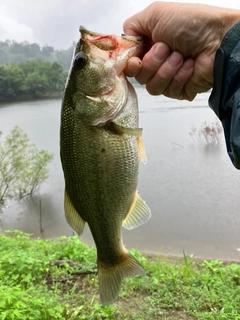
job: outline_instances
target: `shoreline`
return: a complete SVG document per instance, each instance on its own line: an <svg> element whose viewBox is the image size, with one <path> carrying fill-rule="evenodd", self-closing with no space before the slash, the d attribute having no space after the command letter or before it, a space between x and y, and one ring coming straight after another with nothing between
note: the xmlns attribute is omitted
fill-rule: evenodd
<svg viewBox="0 0 240 320"><path fill-rule="evenodd" d="M48 100L60 99L60 100L62 99L63 91L61 91L51 94L52 95L36 98L31 98L33 97L25 98L27 97L20 99L12 100L0 101L0 108L2 104L3 105L11 104L15 103L32 102Z"/></svg>
<svg viewBox="0 0 240 320"><path fill-rule="evenodd" d="M182 254L164 253L159 253L152 251L141 251L141 249L132 247L128 251L132 250L132 249L136 250L142 255L147 258L151 262L155 262L153 261L159 260L170 263L172 265L179 262L180 264L184 262L185 258L189 259L193 261L198 265L199 265L205 261L219 261L223 263L223 265L231 264L233 263L240 264L240 258L239 256L239 260L229 259L226 258L222 259L213 258L207 257L206 258L193 255L194 254L186 254L183 252ZM16 230L24 233L30 235L30 239L32 240L36 240L40 239L42 240L57 241L62 237L70 238L73 236L68 236L64 235L55 237L50 237L52 238L42 236L38 236L32 233L25 232L18 229L0 229L0 234L7 235L9 231L14 231ZM79 237L78 237L80 242L89 247L90 248L95 248L96 250L96 246L88 243ZM0 226L1 224L1 215L0 217Z"/></svg>

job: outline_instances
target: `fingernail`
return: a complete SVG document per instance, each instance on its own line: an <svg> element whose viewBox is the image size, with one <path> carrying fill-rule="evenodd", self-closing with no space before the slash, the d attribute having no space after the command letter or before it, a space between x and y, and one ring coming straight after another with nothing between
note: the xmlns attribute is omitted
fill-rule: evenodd
<svg viewBox="0 0 240 320"><path fill-rule="evenodd" d="M173 52L169 58L168 57L168 61L167 61L170 68L174 68L178 66L183 60L183 59L182 55L178 52Z"/></svg>
<svg viewBox="0 0 240 320"><path fill-rule="evenodd" d="M127 36L139 36L139 34L133 30L131 29L128 29L124 30L124 35Z"/></svg>
<svg viewBox="0 0 240 320"><path fill-rule="evenodd" d="M161 62L166 59L169 54L170 50L168 46L164 43L160 42L161 43L155 43L152 48L153 51L152 56L155 61Z"/></svg>

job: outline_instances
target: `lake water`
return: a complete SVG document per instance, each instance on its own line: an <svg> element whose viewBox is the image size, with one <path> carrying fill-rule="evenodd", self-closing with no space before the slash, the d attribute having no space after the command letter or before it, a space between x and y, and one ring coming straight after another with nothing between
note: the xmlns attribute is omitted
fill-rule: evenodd
<svg viewBox="0 0 240 320"><path fill-rule="evenodd" d="M208 94L199 95L193 102L171 100L161 96L157 97L149 96L143 88L138 88L140 116L140 127L144 127L143 138L147 153L148 159L147 165L140 164L139 185L138 189L144 199L152 210L152 218L147 223L132 231L123 230L123 238L127 249L134 247L141 251L173 255L182 255L183 249L186 254L192 254L201 258L240 260L240 206L239 190L240 186L240 172L234 168L226 152L223 136L218 145L212 146L194 141L189 134L192 126L199 127L204 121L213 122L216 118L212 110L207 106ZM61 100L46 100L42 101L15 103L0 106L0 129L6 136L15 125L22 127L36 145L55 154L54 160L50 165L50 177L41 187L39 194L35 196L10 205L4 212L1 218L2 222L2 229L19 229L33 234L37 237L52 238L64 235L73 235L65 221L63 210L63 194L64 184L59 155L59 129ZM93 241L87 226L81 239L91 245ZM40 199L41 199L43 235L40 231Z"/></svg>

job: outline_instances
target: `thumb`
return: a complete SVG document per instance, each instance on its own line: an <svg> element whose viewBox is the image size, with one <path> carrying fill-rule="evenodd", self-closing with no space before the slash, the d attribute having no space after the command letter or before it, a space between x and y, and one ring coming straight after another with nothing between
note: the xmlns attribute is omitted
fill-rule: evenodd
<svg viewBox="0 0 240 320"><path fill-rule="evenodd" d="M151 35L149 31L144 25L143 13L141 12L139 12L126 20L123 24L123 30L125 35L130 36L146 36L151 37Z"/></svg>
<svg viewBox="0 0 240 320"><path fill-rule="evenodd" d="M140 12L129 18L123 23L123 30L125 35L128 36L144 36L144 47L139 57L143 59L144 54L152 47L153 43L151 33L144 24L144 20L142 17L142 12Z"/></svg>

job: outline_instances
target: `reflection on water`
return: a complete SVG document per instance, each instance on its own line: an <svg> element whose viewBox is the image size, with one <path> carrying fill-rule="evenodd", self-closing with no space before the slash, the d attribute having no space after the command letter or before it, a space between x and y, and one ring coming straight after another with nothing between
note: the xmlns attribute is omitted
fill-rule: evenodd
<svg viewBox="0 0 240 320"><path fill-rule="evenodd" d="M135 247L142 251L146 251L170 254L182 254L183 249L187 254L193 254L199 257L240 260L240 254L237 250L240 245L240 235L239 231L240 223L240 199L239 195L240 177L239 172L232 165L225 150L224 139L216 146L205 145L193 141L189 134L192 125L199 127L203 121L215 122L215 115L207 106L208 94L200 95L194 102L176 101L161 97L151 97L141 87L138 91L140 110L140 127L144 128L143 137L148 157L147 165L140 164L139 191L152 210L152 218L146 224L132 231L123 230L124 242L128 248ZM55 158L50 167L50 178L42 187L38 195L10 206L4 212L2 219L4 229L15 228L47 238L73 234L67 225L63 213L63 191L64 185L59 156L59 136L60 100L47 100L44 101L16 103L0 106L0 129L5 135L16 125L22 127L37 146L55 154ZM83 234L83 240L90 244L93 243L88 227ZM43 235L40 230L40 206L42 215Z"/></svg>

